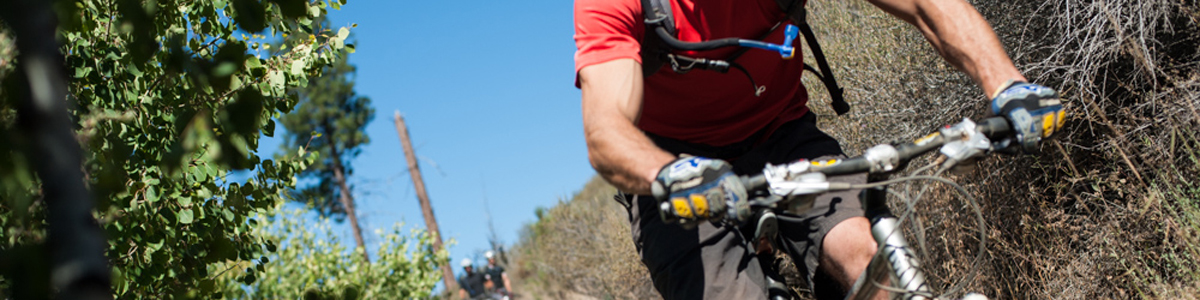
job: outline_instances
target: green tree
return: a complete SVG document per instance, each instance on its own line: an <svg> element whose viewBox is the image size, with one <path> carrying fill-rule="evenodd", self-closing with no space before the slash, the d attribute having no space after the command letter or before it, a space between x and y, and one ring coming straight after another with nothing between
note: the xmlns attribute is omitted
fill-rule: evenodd
<svg viewBox="0 0 1200 300"><path fill-rule="evenodd" d="M338 9L344 0L225 0L203 1L171 0L58 0L61 44L66 63L77 138L85 151L87 180L96 196L98 221L110 240L107 255L113 267L113 291L118 298L196 297L214 291L216 273L252 282L258 267L242 270L214 269L232 262L263 264L262 254L275 248L274 242L254 231L259 222L251 215L273 209L295 185L295 175L317 156L295 148L277 159L261 159L255 152L260 136L274 133L274 119L292 110L300 99L292 90L305 87L310 77L317 77L345 51L354 49L345 43L349 28L329 29L312 26L331 8ZM0 106L0 290L19 289L49 296L49 273L26 273L22 270L46 270L45 261L34 256L44 252L46 222L40 185L21 150L25 139L14 132L12 89L2 88ZM0 75L6 88L14 85L8 64L0 62ZM229 176L231 171L250 171L248 180L235 180ZM283 43L272 45L261 41L290 36ZM0 56L11 53L6 44L0 42Z"/></svg>
<svg viewBox="0 0 1200 300"><path fill-rule="evenodd" d="M342 59L327 67L321 76L314 79L309 86L300 90L300 102L295 111L279 118L287 130L285 150L307 145L311 149L317 149L326 154L300 173L299 177L315 179L315 183L301 188L297 194L296 200L304 202L323 216L336 216L340 222L344 217L349 220L357 244L364 258L369 261L357 216L351 186L346 178L353 173L352 161L361 151L361 146L370 142L364 127L373 119L374 111L369 98L355 94L353 77L356 68Z"/></svg>
<svg viewBox="0 0 1200 300"><path fill-rule="evenodd" d="M268 225L256 228L254 234L281 241L279 250L268 257L259 278L248 286L233 276L220 276L218 286L224 289L224 296L236 299L427 299L441 276L438 266L448 262L448 252L434 252L431 236L422 230L414 229L405 233L401 224L396 224L387 232L377 229L374 234L384 239L375 253L375 262L365 262L361 255L347 251L334 230L330 219L322 216L314 223L297 221L307 219L303 210L290 210L262 219L269 220ZM230 262L226 268L237 269L256 266L246 262Z"/></svg>

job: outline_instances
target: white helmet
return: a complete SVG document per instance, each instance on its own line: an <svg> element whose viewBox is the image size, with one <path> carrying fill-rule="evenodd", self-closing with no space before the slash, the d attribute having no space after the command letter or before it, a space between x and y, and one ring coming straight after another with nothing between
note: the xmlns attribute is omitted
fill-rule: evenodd
<svg viewBox="0 0 1200 300"><path fill-rule="evenodd" d="M492 259L493 258L495 254L494 252L489 250L490 251L485 252L485 258L490 259Z"/></svg>
<svg viewBox="0 0 1200 300"><path fill-rule="evenodd" d="M473 266L472 265L472 261L468 258L464 258L461 262L461 267L465 267L464 268Z"/></svg>

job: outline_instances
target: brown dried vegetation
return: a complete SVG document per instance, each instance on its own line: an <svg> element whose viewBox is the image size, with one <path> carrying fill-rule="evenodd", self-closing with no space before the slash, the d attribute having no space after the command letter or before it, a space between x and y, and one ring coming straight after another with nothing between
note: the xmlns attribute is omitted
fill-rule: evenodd
<svg viewBox="0 0 1200 300"><path fill-rule="evenodd" d="M521 234L521 240L513 252L516 256L514 285L521 285L519 289L544 299L566 299L573 293L605 298L630 299L645 299L657 297L650 282L647 270L641 263L634 246L628 224L628 216L623 207L612 199L617 190L599 177L594 177L580 192L566 202L561 202L549 210L539 210L537 222L528 225Z"/></svg>

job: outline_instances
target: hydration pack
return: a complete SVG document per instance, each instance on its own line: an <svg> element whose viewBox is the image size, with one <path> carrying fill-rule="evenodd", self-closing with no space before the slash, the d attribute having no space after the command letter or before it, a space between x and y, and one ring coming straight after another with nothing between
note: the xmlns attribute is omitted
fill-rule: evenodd
<svg viewBox="0 0 1200 300"><path fill-rule="evenodd" d="M744 73L754 87L756 97L764 90L755 84L753 77L741 66L733 61L750 48L741 48L725 59L713 59L690 57L674 53L675 50L695 50L672 47L663 39L670 38L678 43L670 0L641 0L646 30L643 38L641 55L643 75L648 77L659 71L665 63L670 63L672 71L682 74L694 69L702 69L726 73L731 67ZM806 11L803 0L774 0L788 16L790 20L800 29L816 61L820 71L805 63L804 68L818 77L825 85L831 96L831 106L838 115L842 115L849 111L850 107L843 97L844 90L837 83L812 30L806 20ZM767 34L776 30L772 28ZM775 27L784 22L780 21ZM701 42L696 45L708 43Z"/></svg>

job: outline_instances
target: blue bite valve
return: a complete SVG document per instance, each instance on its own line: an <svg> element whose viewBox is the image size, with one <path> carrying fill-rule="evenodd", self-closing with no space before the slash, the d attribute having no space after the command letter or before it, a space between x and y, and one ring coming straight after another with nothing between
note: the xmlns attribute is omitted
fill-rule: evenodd
<svg viewBox="0 0 1200 300"><path fill-rule="evenodd" d="M789 23L785 28L785 39L782 46L788 47L792 47L794 40L798 37L799 31L798 27Z"/></svg>
<svg viewBox="0 0 1200 300"><path fill-rule="evenodd" d="M782 43L783 48L780 52L784 59L790 59L794 57L795 52L795 48L793 47L793 43L796 39L798 37L799 31L798 27L789 23L785 28L785 35L783 45Z"/></svg>
<svg viewBox="0 0 1200 300"><path fill-rule="evenodd" d="M784 41L782 44L773 44L762 41L741 39L737 39L738 45L744 47L758 48L779 53L784 59L790 59L794 57L795 53L795 49L792 45L798 36L799 32L798 26L790 25L786 25Z"/></svg>

